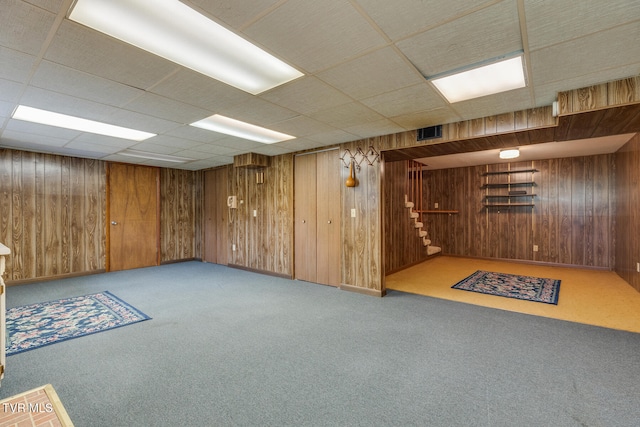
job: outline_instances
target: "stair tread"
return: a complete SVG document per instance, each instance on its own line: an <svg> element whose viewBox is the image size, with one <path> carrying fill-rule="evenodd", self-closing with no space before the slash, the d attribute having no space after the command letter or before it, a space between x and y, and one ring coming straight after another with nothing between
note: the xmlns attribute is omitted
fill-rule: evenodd
<svg viewBox="0 0 640 427"><path fill-rule="evenodd" d="M432 255L441 252L441 248L436 246L428 246L427 249L427 254L430 255Z"/></svg>

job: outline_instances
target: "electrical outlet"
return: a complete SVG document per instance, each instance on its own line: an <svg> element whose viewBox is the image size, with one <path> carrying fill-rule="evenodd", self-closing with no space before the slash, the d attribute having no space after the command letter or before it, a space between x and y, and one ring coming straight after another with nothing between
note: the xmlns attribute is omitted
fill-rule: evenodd
<svg viewBox="0 0 640 427"><path fill-rule="evenodd" d="M439 207L439 203L435 202L437 203L434 203L434 209L438 209Z"/></svg>
<svg viewBox="0 0 640 427"><path fill-rule="evenodd" d="M640 274L640 262L638 263L637 264L637 272L639 272Z"/></svg>
<svg viewBox="0 0 640 427"><path fill-rule="evenodd" d="M538 245L533 245L533 250L534 252L538 252Z"/></svg>
<svg viewBox="0 0 640 427"><path fill-rule="evenodd" d="M232 251L236 251L236 245L234 244L232 244Z"/></svg>
<svg viewBox="0 0 640 427"><path fill-rule="evenodd" d="M352 218L356 218L356 209L351 209L351 216Z"/></svg>
<svg viewBox="0 0 640 427"><path fill-rule="evenodd" d="M253 217L257 217L257 210L253 210Z"/></svg>

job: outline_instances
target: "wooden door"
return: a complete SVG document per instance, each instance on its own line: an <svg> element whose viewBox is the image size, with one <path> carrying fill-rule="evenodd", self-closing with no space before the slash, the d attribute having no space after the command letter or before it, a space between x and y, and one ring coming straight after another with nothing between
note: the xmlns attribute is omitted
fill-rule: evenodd
<svg viewBox="0 0 640 427"><path fill-rule="evenodd" d="M294 173L294 232L295 236L294 247L294 263L295 279L316 282L317 278L317 247L316 236L317 232L316 211L317 196L316 191L316 154L295 156Z"/></svg>
<svg viewBox="0 0 640 427"><path fill-rule="evenodd" d="M341 220L340 193L341 187L339 150L319 152L316 156L317 195L317 282L333 286L340 286L340 264L341 255L340 240Z"/></svg>
<svg viewBox="0 0 640 427"><path fill-rule="evenodd" d="M228 208L226 204L228 193L228 169L224 168L205 172L204 187L204 216L205 220L204 233L205 242L204 247L204 255L203 259L208 262L226 265L228 264Z"/></svg>
<svg viewBox="0 0 640 427"><path fill-rule="evenodd" d="M109 164L108 185L108 213L107 217L108 241L108 270L114 271L159 265L159 230L160 226L159 217L159 168L135 165L121 164Z"/></svg>

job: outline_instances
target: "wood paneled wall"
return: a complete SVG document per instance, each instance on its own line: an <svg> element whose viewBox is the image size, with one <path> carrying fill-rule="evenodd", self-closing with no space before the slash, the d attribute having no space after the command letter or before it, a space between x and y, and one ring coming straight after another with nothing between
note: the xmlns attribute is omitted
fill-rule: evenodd
<svg viewBox="0 0 640 427"><path fill-rule="evenodd" d="M202 257L202 192L203 185L201 172L162 168L160 176L160 184L161 210L160 214L161 228L161 262L168 262Z"/></svg>
<svg viewBox="0 0 640 427"><path fill-rule="evenodd" d="M16 282L53 278L65 275L87 274L104 271L106 256L106 163L101 161L7 149L0 149L0 241L11 249L12 253L7 260L7 282ZM202 257L202 172L161 169L161 261L168 262Z"/></svg>
<svg viewBox="0 0 640 427"><path fill-rule="evenodd" d="M268 272L291 277L293 274L293 156L292 154L271 157L270 167L258 169L248 168L233 168L232 194L238 196L238 208L231 212L229 233L230 239L229 246L236 244L236 252L229 247L230 258L229 263L250 269ZM256 184L256 172L264 172L264 184ZM252 216L256 209L256 217Z"/></svg>
<svg viewBox="0 0 640 427"><path fill-rule="evenodd" d="M616 153L616 235L615 244L616 248L615 271L619 275L640 292L640 275L637 271L637 264L640 260L640 209L640 135L637 134Z"/></svg>
<svg viewBox="0 0 640 427"><path fill-rule="evenodd" d="M351 188L341 185L342 209L342 275L341 280L342 284L380 293L383 289L382 277L383 273L382 256L382 220L381 181L381 164L377 162L370 167L365 160L361 165L360 171L356 171L357 186ZM359 146L365 151L370 144L368 140L365 144L356 142L341 145L340 156L348 149L353 154ZM341 181L343 184L349 175L349 169L340 166ZM355 219L350 215L353 208L356 213ZM371 142L376 143L373 138Z"/></svg>
<svg viewBox="0 0 640 427"><path fill-rule="evenodd" d="M593 156L544 160L532 162L520 162L430 171L425 172L424 185L425 205L431 208L438 202L440 210L459 210L458 214L427 214L425 223L434 245L442 247L443 253L466 256L525 260L613 269L615 256L613 239L615 219L615 171L613 154ZM483 207L484 190L480 188L485 181L484 172L530 168L532 164L539 172L534 173L535 206L504 209ZM517 180L530 180L529 174L516 174ZM493 176L489 179L505 179L504 176ZM538 252L533 251L533 245L538 245Z"/></svg>
<svg viewBox="0 0 640 427"><path fill-rule="evenodd" d="M404 204L404 197L406 192L407 162L385 162L384 171L384 257L385 275L426 259L428 255L426 247L422 243L422 239L418 237L414 225L414 221L410 219L408 210Z"/></svg>
<svg viewBox="0 0 640 427"><path fill-rule="evenodd" d="M4 149L0 149L0 241L11 249L11 255L7 260L7 282L41 278L48 278L63 275L97 272L105 269L105 214L106 182L105 163L100 161Z"/></svg>

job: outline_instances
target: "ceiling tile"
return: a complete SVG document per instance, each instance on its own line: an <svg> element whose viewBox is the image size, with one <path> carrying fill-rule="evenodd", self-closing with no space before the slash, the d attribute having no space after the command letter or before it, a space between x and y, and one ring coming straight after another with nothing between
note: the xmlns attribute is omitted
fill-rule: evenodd
<svg viewBox="0 0 640 427"><path fill-rule="evenodd" d="M421 71L423 75L428 77L465 67L518 51L523 49L518 18L517 2L503 1L496 4L430 30L397 43L398 47L417 68ZM464 27L464 31L459 30Z"/></svg>
<svg viewBox="0 0 640 427"><path fill-rule="evenodd" d="M361 104L353 102L354 103L345 104L311 114L311 118L328 124L336 128L342 128L354 126L360 124L379 121L384 118L381 115Z"/></svg>
<svg viewBox="0 0 640 427"><path fill-rule="evenodd" d="M189 124L209 115L208 111L204 109L170 99L166 97L146 92L126 104L124 107L129 110L183 124Z"/></svg>
<svg viewBox="0 0 640 427"><path fill-rule="evenodd" d="M384 39L353 7L350 3L342 0L328 0L311 2L307 0L289 0L275 10L244 30L249 37L263 45L272 53L294 66L301 67L303 72L314 72L327 68L372 49L387 44Z"/></svg>
<svg viewBox="0 0 640 427"><path fill-rule="evenodd" d="M77 131L63 128L28 122L26 121L11 119L7 125L7 130L43 136L47 136L66 140L70 140L80 135L82 133Z"/></svg>
<svg viewBox="0 0 640 427"><path fill-rule="evenodd" d="M329 125L325 124L306 116L299 115L290 119L273 124L274 129L291 135L294 135L299 138L308 135L331 131L335 130L335 128Z"/></svg>
<svg viewBox="0 0 640 427"><path fill-rule="evenodd" d="M358 124L351 127L346 127L345 130L350 133L356 135L360 138L367 138L382 135L388 135L398 133L408 130L388 119L382 119L382 120L371 122L364 124Z"/></svg>
<svg viewBox="0 0 640 427"><path fill-rule="evenodd" d="M357 0L365 12L370 16L386 35L393 40L397 40L411 34L441 25L476 9L484 4L496 3L495 1L479 0L449 0L445 1L405 0Z"/></svg>
<svg viewBox="0 0 640 427"><path fill-rule="evenodd" d="M417 111L422 111L440 107L444 107L448 105L439 94L436 93L426 81L420 84L390 92L382 94L360 101L365 105L374 110L387 117L392 117L411 113Z"/></svg>
<svg viewBox="0 0 640 427"><path fill-rule="evenodd" d="M207 110L212 114L223 108L228 108L246 101L251 98L252 95L191 70L184 68L165 79L150 89L151 92L195 106Z"/></svg>
<svg viewBox="0 0 640 427"><path fill-rule="evenodd" d="M26 147L32 148L37 147L48 147L48 151L53 147L63 147L68 141L68 139L42 135L31 133L15 131L10 129L5 129L2 135L2 145L7 145L11 146L10 141L24 143Z"/></svg>
<svg viewBox="0 0 640 427"><path fill-rule="evenodd" d="M148 89L181 67L169 61L122 42L118 40L68 20L64 20L54 38L45 55L45 59L91 74L140 89Z"/></svg>
<svg viewBox="0 0 640 427"><path fill-rule="evenodd" d="M624 68L632 64L636 64L636 70L640 70L640 43L626 43L624 48L611 48L617 45L617 40L623 40L632 33L640 41L640 19L636 22L563 43L557 44L531 53L534 87L539 84L567 80L574 80L580 76L587 76L585 81L589 81L588 76L599 70L613 70L619 67ZM600 81L581 85L577 87L583 87Z"/></svg>
<svg viewBox="0 0 640 427"><path fill-rule="evenodd" d="M56 15L23 1L17 0L3 0L2 5L2 13L0 13L0 46L4 46L25 53L36 55L39 53L43 44L47 38L50 30L54 23Z"/></svg>
<svg viewBox="0 0 640 427"><path fill-rule="evenodd" d="M109 123L109 116L117 111L115 107L100 103L56 92L29 86L19 101L20 104L32 107L83 118L93 120L101 121Z"/></svg>
<svg viewBox="0 0 640 427"><path fill-rule="evenodd" d="M23 83L27 82L36 58L32 55L27 54L11 49L0 46L0 64L3 64L0 68L0 78L10 80L16 82Z"/></svg>
<svg viewBox="0 0 640 427"><path fill-rule="evenodd" d="M191 0L191 3L200 8L202 12L210 16L215 17L215 20L221 23L225 23L236 28L240 28L253 21L267 10L280 2L280 0L253 0L249 2L240 2L236 0Z"/></svg>
<svg viewBox="0 0 640 427"><path fill-rule="evenodd" d="M73 141L65 145L65 148L70 149L79 150L85 152L100 153L103 155L112 154L122 150L122 148L115 146L111 144L107 145L96 143L91 143L84 141L78 140Z"/></svg>
<svg viewBox="0 0 640 427"><path fill-rule="evenodd" d="M329 84L358 100L420 83L425 80L414 67L401 57L393 47L386 47L319 73L317 76Z"/></svg>
<svg viewBox="0 0 640 427"><path fill-rule="evenodd" d="M273 103L257 97L254 97L242 103L228 108L222 109L218 112L225 116L252 124L265 127L269 127L274 130L280 130L269 126L270 125L290 119L299 115L290 109L284 108Z"/></svg>
<svg viewBox="0 0 640 427"><path fill-rule="evenodd" d="M527 30L530 50L535 50L595 33L633 21L637 21L640 16L640 2L625 0L609 0L605 1L599 0L524 0ZM610 40L613 44L616 40Z"/></svg>
<svg viewBox="0 0 640 427"><path fill-rule="evenodd" d="M260 97L283 107L297 111L303 114L307 114L351 102L351 98L314 77L304 77L290 83L276 88L261 95Z"/></svg>
<svg viewBox="0 0 640 427"><path fill-rule="evenodd" d="M68 95L104 104L116 106L123 106L136 97L144 93L142 90L83 72L67 67L47 61L42 61L39 65L30 83L34 86L54 92L64 93Z"/></svg>
<svg viewBox="0 0 640 427"><path fill-rule="evenodd" d="M23 89L23 85L19 83L0 78L0 101L15 103L18 99ZM11 108L12 111L15 108Z"/></svg>

